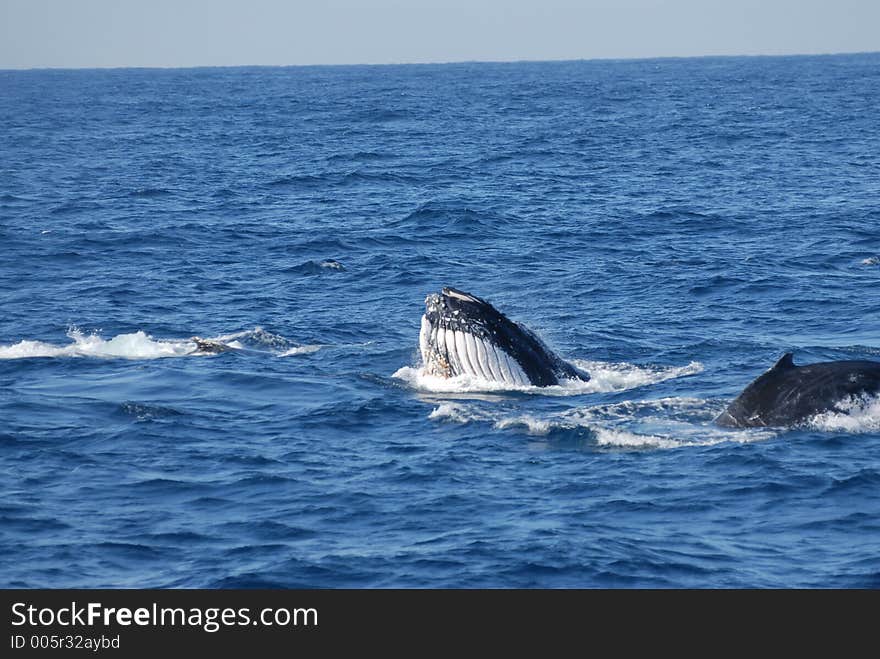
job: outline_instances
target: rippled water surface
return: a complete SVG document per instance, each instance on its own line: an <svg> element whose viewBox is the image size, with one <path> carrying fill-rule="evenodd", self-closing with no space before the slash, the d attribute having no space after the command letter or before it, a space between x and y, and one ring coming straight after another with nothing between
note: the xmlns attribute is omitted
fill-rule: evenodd
<svg viewBox="0 0 880 659"><path fill-rule="evenodd" d="M868 400L848 414L824 415L797 429L728 430L711 421L744 386L788 350L800 364L831 359L880 359L880 55L353 67L0 72L0 585L11 587L880 587L880 402ZM486 298L594 376L588 384L504 391L473 380L442 381L421 374L417 345L424 297L446 284ZM211 355L193 337L212 339L238 349Z"/></svg>

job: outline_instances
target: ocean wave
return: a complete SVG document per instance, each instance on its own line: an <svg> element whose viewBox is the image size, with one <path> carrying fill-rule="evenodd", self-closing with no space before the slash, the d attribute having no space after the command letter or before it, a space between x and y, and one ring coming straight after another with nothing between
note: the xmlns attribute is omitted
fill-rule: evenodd
<svg viewBox="0 0 880 659"><path fill-rule="evenodd" d="M34 340L23 340L15 344L7 345L0 345L0 359L72 357L115 358L134 359L151 359L183 356L197 351L197 344L193 341L156 340L141 330L132 333L120 334L110 339L104 339L98 333L87 334L76 328L71 328L66 334L73 342L66 345L60 345Z"/></svg>
<svg viewBox="0 0 880 659"><path fill-rule="evenodd" d="M680 440L648 434L641 434L619 429L596 428L596 443L601 446L625 448L651 448L664 449L679 448L684 445Z"/></svg>
<svg viewBox="0 0 880 659"><path fill-rule="evenodd" d="M346 269L344 265L335 259L325 259L320 261L314 260L310 260L288 268L284 270L285 273L311 275L318 275L337 272L344 272Z"/></svg>
<svg viewBox="0 0 880 659"><path fill-rule="evenodd" d="M278 354L279 357L286 357L304 354L310 354L319 350L325 346L315 344L311 345L296 346Z"/></svg>
<svg viewBox="0 0 880 659"><path fill-rule="evenodd" d="M140 198L154 198L174 194L171 190L164 188L145 187L132 190L128 196Z"/></svg>
<svg viewBox="0 0 880 659"><path fill-rule="evenodd" d="M491 416L480 410L469 406L452 403L442 403L428 415L428 419L450 421L460 423L469 423L475 421L486 421L491 419Z"/></svg>
<svg viewBox="0 0 880 659"><path fill-rule="evenodd" d="M124 416L131 417L140 422L146 421L150 421L167 417L181 416L183 413L172 407L146 403L140 403L133 401L126 401L119 406L118 411Z"/></svg>
<svg viewBox="0 0 880 659"><path fill-rule="evenodd" d="M464 233L469 235L478 230L484 235L497 231L511 222L511 218L486 210L481 210L450 202L430 201L423 204L403 217L388 223L388 227L402 227L446 235L460 235Z"/></svg>
<svg viewBox="0 0 880 659"><path fill-rule="evenodd" d="M359 121L367 123L383 123L401 121L407 120L412 118L412 114L407 110L400 108L392 108L380 106L359 109L352 113L351 119L355 121Z"/></svg>
<svg viewBox="0 0 880 659"><path fill-rule="evenodd" d="M653 448L664 449L714 445L727 442L747 443L769 439L777 435L773 430L729 429L716 426L712 422L722 407L717 401L688 397L668 397L657 399L638 401L623 401L618 403L589 406L564 412L559 415L561 423L588 427L595 433L597 446L628 448Z"/></svg>
<svg viewBox="0 0 880 659"><path fill-rule="evenodd" d="M549 414L521 413L512 414L507 410L494 410L463 403L442 403L429 413L428 419L465 424L472 423L487 423L497 430L519 430L530 436L543 438L549 441L574 437L581 439L586 438L597 447L629 449L670 449L712 445L728 442L747 443L773 438L777 433L771 430L729 429L714 426L711 422L717 414L719 406L717 401L683 397L671 397L644 401L631 401L583 407Z"/></svg>
<svg viewBox="0 0 880 659"><path fill-rule="evenodd" d="M494 422L494 427L500 430L519 426L527 428L529 434L540 435L548 434L554 427L552 420L540 418L530 414L523 414L521 415L502 418Z"/></svg>
<svg viewBox="0 0 880 659"><path fill-rule="evenodd" d="M704 369L703 364L694 360L683 366L641 366L625 362L613 363L582 360L572 360L575 365L589 373L591 378L587 383L571 382L585 393L594 393L617 392L701 373Z"/></svg>
<svg viewBox="0 0 880 659"><path fill-rule="evenodd" d="M0 360L32 358L90 358L148 360L172 357L199 356L215 354L217 350L205 349L206 344L238 350L259 351L283 357L314 352L324 347L320 345L301 345L280 335L269 332L260 327L205 339L189 338L156 339L142 330L117 335L109 339L104 339L98 331L87 333L76 327L72 327L66 332L72 343L60 345L38 340L22 340L17 343L0 346Z"/></svg>
<svg viewBox="0 0 880 659"><path fill-rule="evenodd" d="M544 415L529 413L511 414L508 410L491 409L463 403L442 403L429 413L428 419L463 423L484 422L498 430L519 429L528 435L552 437L578 430L588 431L597 446L628 448L653 448L664 449L691 446L709 446L726 442L747 443L769 439L778 435L781 429L733 429L716 426L713 421L724 404L718 401L684 397L669 397L649 400L630 400L613 403L592 405ZM840 410L812 416L803 426L824 432L869 433L880 431L880 396L852 398L839 405Z"/></svg>
<svg viewBox="0 0 880 659"><path fill-rule="evenodd" d="M376 161L391 160L398 156L394 154L376 151L358 151L350 153L336 153L332 154L327 157L327 162L341 162L346 163L361 161Z"/></svg>
<svg viewBox="0 0 880 659"><path fill-rule="evenodd" d="M281 187L304 188L309 189L322 187L327 184L327 177L323 175L299 174L292 174L278 177L268 182L269 186Z"/></svg>
<svg viewBox="0 0 880 659"><path fill-rule="evenodd" d="M398 184L412 184L420 182L422 179L411 175L407 175L395 172L387 171L373 172L356 169L342 175L339 179L338 183L342 185L352 185L362 183L370 183L383 184L387 183Z"/></svg>

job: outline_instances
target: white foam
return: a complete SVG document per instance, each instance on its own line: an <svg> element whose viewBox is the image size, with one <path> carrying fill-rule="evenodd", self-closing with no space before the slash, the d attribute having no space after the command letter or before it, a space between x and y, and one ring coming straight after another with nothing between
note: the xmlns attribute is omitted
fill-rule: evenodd
<svg viewBox="0 0 880 659"><path fill-rule="evenodd" d="M579 389L581 393L594 393L617 392L657 383L672 379L698 374L703 371L703 365L699 362L693 361L684 366L674 367L661 367L640 366L625 362L615 363L580 360L573 360L574 365L588 373L591 379L587 382L566 381L563 386Z"/></svg>
<svg viewBox="0 0 880 659"><path fill-rule="evenodd" d="M450 421L464 424L476 421L484 421L490 418L479 410L463 405L452 403L442 403L429 414L428 418L433 420Z"/></svg>
<svg viewBox="0 0 880 659"><path fill-rule="evenodd" d="M665 397L656 399L640 400L629 400L612 403L587 406L566 411L564 415L575 419L584 417L589 420L600 419L625 419L629 418L661 415L671 419L690 419L698 417L706 420L713 419L719 413L712 404L704 399L691 397Z"/></svg>
<svg viewBox="0 0 880 659"><path fill-rule="evenodd" d="M36 357L88 357L105 358L150 359L181 356L197 352L196 342L189 340L156 340L142 331L118 335L108 340L103 339L98 333L86 334L75 328L68 330L67 336L74 342L66 345L57 345L40 341L24 340L12 345L0 346L0 359L12 359Z"/></svg>
<svg viewBox="0 0 880 659"><path fill-rule="evenodd" d="M841 431L851 433L875 432L880 431L880 396L869 396L867 397L854 397L838 404L840 412L827 412L813 416L807 421L806 425L817 430L835 432Z"/></svg>
<svg viewBox="0 0 880 659"><path fill-rule="evenodd" d="M492 381L470 375L461 375L449 378L427 374L423 368L406 367L400 368L392 374L392 377L402 380L413 388L421 391L439 393L470 393L508 391L540 392L542 388L508 384Z"/></svg>
<svg viewBox="0 0 880 659"><path fill-rule="evenodd" d="M638 401L624 401L612 404L588 406L564 412L559 415L564 424L587 427L595 433L597 443L605 446L671 448L690 446L708 446L726 442L746 443L768 439L776 435L775 431L764 429L729 429L716 426L713 421L719 412L717 404L703 399L687 397L668 397L657 399Z"/></svg>
<svg viewBox="0 0 880 659"><path fill-rule="evenodd" d="M307 345L294 347L282 352L277 356L281 357L287 357L297 355L314 353L322 348L324 346L317 344Z"/></svg>
<svg viewBox="0 0 880 659"><path fill-rule="evenodd" d="M696 361L680 367L642 367L627 363L612 363L575 360L574 364L591 375L590 381L562 380L558 385L539 387L528 384L524 374L515 360L500 361L508 356L499 350L494 359L488 359L490 363L496 360L510 370L511 379L507 379L508 373L504 373L504 382L471 375L463 375L447 378L427 374L424 368L402 367L391 376L403 380L412 387L424 391L443 393L463 393L497 391L519 391L532 394L555 396L567 396L594 393L617 392L699 373L703 370L703 365Z"/></svg>
<svg viewBox="0 0 880 659"><path fill-rule="evenodd" d="M494 422L495 429L505 429L519 426L526 428L528 434L533 435L546 435L556 426L551 420L538 418L532 415L527 414L513 417L502 418Z"/></svg>
<svg viewBox="0 0 880 659"><path fill-rule="evenodd" d="M876 256L872 256L862 260L860 263L862 265L870 265L868 266L880 265L880 257Z"/></svg>
<svg viewBox="0 0 880 659"><path fill-rule="evenodd" d="M637 449L670 449L711 446L723 443L749 443L771 439L784 430L768 428L725 428L714 425L713 421L722 408L720 402L688 397L668 397L641 401L629 401L580 407L562 412L549 413L545 415L513 414L504 409L489 409L462 403L444 403L434 410L428 418L464 423L479 421L489 423L497 430L522 430L529 435L547 435L559 430L586 429L598 447ZM807 422L807 427L826 432L865 433L880 431L880 396L854 398L840 404L840 411L816 415ZM411 378L417 369L410 369Z"/></svg>
<svg viewBox="0 0 880 659"><path fill-rule="evenodd" d="M130 333L124 333L105 340L98 331L87 333L74 327L66 332L72 343L59 345L47 342L26 339L14 344L0 345L0 359L43 358L95 358L145 360L170 357L199 356L214 354L210 351L202 351L194 338L170 339L157 339L141 330ZM310 353L322 349L321 345L297 345L285 338L257 328L205 339L208 343L224 345L236 349L257 349L281 357Z"/></svg>
<svg viewBox="0 0 880 659"><path fill-rule="evenodd" d="M603 428L594 429L597 444L601 446L610 446L630 448L655 448L662 449L679 448L683 446L683 443L677 440L648 434L640 434L622 430Z"/></svg>
<svg viewBox="0 0 880 659"><path fill-rule="evenodd" d="M688 447L709 446L726 442L746 443L765 440L776 436L776 431L768 429L730 429L717 427L712 422L719 410L719 402L695 398L671 397L644 401L625 401L612 404L589 406L544 415L526 414L511 414L507 410L462 403L442 403L429 414L430 419L462 423L484 422L499 430L520 430L531 436L545 436L557 431L586 430L581 435L591 437L597 446L608 448L639 449L675 449Z"/></svg>
<svg viewBox="0 0 880 659"><path fill-rule="evenodd" d="M18 343L10 345L0 345L0 359L12 359L34 357L50 357L57 356L62 353L65 349L38 341L27 340L23 340Z"/></svg>

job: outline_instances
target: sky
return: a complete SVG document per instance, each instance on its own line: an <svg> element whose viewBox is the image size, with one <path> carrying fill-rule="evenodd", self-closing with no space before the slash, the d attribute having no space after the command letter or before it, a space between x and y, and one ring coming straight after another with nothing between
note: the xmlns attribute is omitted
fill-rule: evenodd
<svg viewBox="0 0 880 659"><path fill-rule="evenodd" d="M293 0L0 0L0 68L162 67L497 61L664 57L713 55L802 54L880 51L880 0Z"/></svg>

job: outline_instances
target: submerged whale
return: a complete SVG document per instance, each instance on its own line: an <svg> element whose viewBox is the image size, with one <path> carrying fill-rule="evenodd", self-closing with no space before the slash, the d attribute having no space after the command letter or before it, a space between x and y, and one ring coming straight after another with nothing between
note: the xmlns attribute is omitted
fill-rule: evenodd
<svg viewBox="0 0 880 659"><path fill-rule="evenodd" d="M562 379L589 380L590 375L558 357L531 331L522 325L512 321L483 299L451 287L445 287L437 294L429 294L425 300L426 310L422 318L419 342L426 373L446 378L462 375L474 376L504 385L533 386L557 385Z"/></svg>
<svg viewBox="0 0 880 659"><path fill-rule="evenodd" d="M880 394L880 362L863 360L826 362L800 366L794 365L792 353L786 353L774 366L750 383L736 399L714 420L718 425L729 427L758 427L798 425L816 414L845 411L840 405L850 398Z"/></svg>
<svg viewBox="0 0 880 659"><path fill-rule="evenodd" d="M194 352L209 354L217 354L237 350L234 347L213 339L204 339L194 335L190 340L196 344L196 351Z"/></svg>

